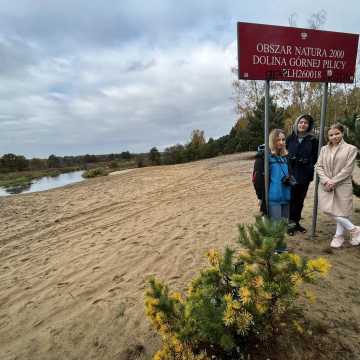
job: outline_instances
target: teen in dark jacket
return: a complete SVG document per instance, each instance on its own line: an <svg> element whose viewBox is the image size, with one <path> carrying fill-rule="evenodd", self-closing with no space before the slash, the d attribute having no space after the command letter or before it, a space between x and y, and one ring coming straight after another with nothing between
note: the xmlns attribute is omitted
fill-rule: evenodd
<svg viewBox="0 0 360 360"><path fill-rule="evenodd" d="M314 177L314 166L317 160L318 146L318 141L312 132L314 124L313 118L307 114L301 114L295 121L292 133L286 140L286 144L288 152L291 175L293 175L296 180L296 185L291 187L290 216L290 222L294 225L289 227L289 234L293 235L295 231L306 232L306 229L300 225L301 215L305 198L310 184Z"/></svg>

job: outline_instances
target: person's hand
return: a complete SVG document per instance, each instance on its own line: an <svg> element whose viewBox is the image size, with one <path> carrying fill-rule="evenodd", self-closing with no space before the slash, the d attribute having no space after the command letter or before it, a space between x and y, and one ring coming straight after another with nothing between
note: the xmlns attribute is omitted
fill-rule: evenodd
<svg viewBox="0 0 360 360"><path fill-rule="evenodd" d="M334 181L330 180L327 182L328 188L329 186L330 191L333 191L335 187L335 185L336 185Z"/></svg>
<svg viewBox="0 0 360 360"><path fill-rule="evenodd" d="M331 180L329 180L323 185L325 186L325 190L329 192L333 191L335 187L335 183Z"/></svg>

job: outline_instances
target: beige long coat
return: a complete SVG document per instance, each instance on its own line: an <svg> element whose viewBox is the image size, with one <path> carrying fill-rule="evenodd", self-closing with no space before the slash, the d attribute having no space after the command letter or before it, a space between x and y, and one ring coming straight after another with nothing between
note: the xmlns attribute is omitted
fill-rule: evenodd
<svg viewBox="0 0 360 360"><path fill-rule="evenodd" d="M318 193L319 197L319 206L322 211L330 215L337 216L351 217L353 210L352 175L358 150L355 146L349 144L342 140L332 155L331 150L329 145L322 147L317 163L315 167L317 174L319 175L320 181ZM329 180L334 181L336 185L334 190L330 192L326 191L324 184Z"/></svg>

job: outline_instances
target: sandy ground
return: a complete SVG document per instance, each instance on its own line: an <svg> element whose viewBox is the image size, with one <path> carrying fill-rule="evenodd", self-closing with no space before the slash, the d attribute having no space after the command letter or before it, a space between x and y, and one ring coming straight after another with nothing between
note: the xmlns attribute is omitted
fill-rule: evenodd
<svg viewBox="0 0 360 360"><path fill-rule="evenodd" d="M112 172L108 175L120 175L128 173L135 170L136 169L124 169L126 170L121 170Z"/></svg>
<svg viewBox="0 0 360 360"><path fill-rule="evenodd" d="M112 176L90 180L62 188L44 192L0 198L0 359L149 359L159 344L158 336L152 331L144 313L143 297L148 275L155 275L168 283L174 289L181 290L206 262L205 251L212 247L223 248L225 244L233 245L238 235L237 224L251 222L257 211L257 203L250 179L252 162L244 159L244 155L236 154L182 165L142 168ZM314 310L309 315L324 324L345 349L360 354L360 250L348 247L335 252L328 251L328 242L334 225L326 217L319 217L319 236L314 243L306 234L289 239L289 246L302 254L327 257L333 265L329 278L320 286L315 287L320 296ZM312 196L308 197L303 223L309 227L312 211ZM360 223L359 213L355 213L355 220ZM356 208L360 205L356 198Z"/></svg>

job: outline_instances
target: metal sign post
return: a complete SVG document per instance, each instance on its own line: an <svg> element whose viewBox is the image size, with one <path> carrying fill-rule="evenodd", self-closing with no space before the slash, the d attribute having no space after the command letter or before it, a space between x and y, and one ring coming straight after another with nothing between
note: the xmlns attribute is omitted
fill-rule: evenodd
<svg viewBox="0 0 360 360"><path fill-rule="evenodd" d="M322 145L323 147L324 139L324 134L326 115L327 104L328 88L328 84L326 81L323 85L322 107L321 107L320 130L319 139L318 152L318 156L319 156ZM318 194L319 178L317 174L316 173L315 180L314 202L313 209L312 225L311 232L311 238L314 239L316 230L317 220L318 198Z"/></svg>
<svg viewBox="0 0 360 360"><path fill-rule="evenodd" d="M269 215L269 200L268 196L269 184L269 99L270 81L266 79L265 84L265 116L264 127L265 149L264 160L265 182L265 203L266 207L267 215Z"/></svg>

